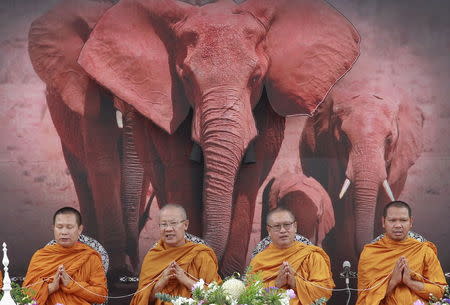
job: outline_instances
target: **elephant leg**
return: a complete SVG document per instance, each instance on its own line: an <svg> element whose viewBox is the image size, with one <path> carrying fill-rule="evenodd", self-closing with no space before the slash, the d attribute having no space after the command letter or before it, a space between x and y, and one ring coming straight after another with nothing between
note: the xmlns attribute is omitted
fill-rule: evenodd
<svg viewBox="0 0 450 305"><path fill-rule="evenodd" d="M190 156L193 145L190 134L191 130L190 123L192 119L192 114L186 119L173 135L169 135L151 122L140 115L136 113L136 121L138 125L134 134L135 138L136 148L141 159L157 198L158 204L161 207L168 203L174 203L182 205L186 210L188 218L190 221L188 232L201 237L202 229L202 209L201 205L202 195L202 179L203 165L190 160Z"/></svg>
<svg viewBox="0 0 450 305"><path fill-rule="evenodd" d="M95 208L93 200L91 191L88 180L87 170L81 161L73 154L69 150L63 143L62 146L63 153L67 166L72 178L76 192L79 203L80 209L83 219L84 234L91 236L97 236L97 225Z"/></svg>
<svg viewBox="0 0 450 305"><path fill-rule="evenodd" d="M83 119L85 158L88 170L88 175L94 201L98 225L97 230L99 239L104 245L110 255L111 261L111 267L114 271L125 267L125 244L126 238L124 226L120 192L120 180L121 176L120 161L118 150L118 136L113 118L114 113L112 111L104 111L102 117L94 120Z"/></svg>
<svg viewBox="0 0 450 305"><path fill-rule="evenodd" d="M315 244L317 244L316 235L318 227L318 210L316 204L302 192L296 191L298 192L292 192L283 197L277 204L285 207L291 211L295 215L297 222L297 232L311 240Z"/></svg>
<svg viewBox="0 0 450 305"><path fill-rule="evenodd" d="M61 141L61 145L66 164L71 175L78 198L81 214L83 218L84 232L93 237L97 237L97 220L93 196L91 186L89 182L88 171L84 157L83 130L81 123L81 117L77 114L69 109L62 99L59 94L52 90L47 90L46 95L47 104L53 123Z"/></svg>

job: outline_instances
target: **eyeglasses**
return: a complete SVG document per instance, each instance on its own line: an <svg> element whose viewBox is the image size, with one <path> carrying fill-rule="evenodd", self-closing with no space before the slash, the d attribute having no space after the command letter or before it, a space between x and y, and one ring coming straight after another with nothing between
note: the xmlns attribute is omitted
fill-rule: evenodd
<svg viewBox="0 0 450 305"><path fill-rule="evenodd" d="M186 221L187 220L183 220L179 221L174 221L166 223L160 223L159 226L160 229L165 229L169 227L175 228L178 225Z"/></svg>
<svg viewBox="0 0 450 305"><path fill-rule="evenodd" d="M275 231L275 232L279 232L280 231L282 227L287 231L290 231L288 230L292 229L293 224L297 222L296 221L292 221L294 222L280 224L274 225L268 225L270 224L266 225Z"/></svg>

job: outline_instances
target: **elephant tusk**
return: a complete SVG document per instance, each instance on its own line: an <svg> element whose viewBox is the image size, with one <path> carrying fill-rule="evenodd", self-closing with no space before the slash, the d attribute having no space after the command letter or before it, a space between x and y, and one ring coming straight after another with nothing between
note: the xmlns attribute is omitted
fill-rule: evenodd
<svg viewBox="0 0 450 305"><path fill-rule="evenodd" d="M341 190L339 194L339 199L342 199L344 195L348 189L350 185L351 182L350 181L347 177L346 180L345 180Z"/></svg>
<svg viewBox="0 0 450 305"><path fill-rule="evenodd" d="M395 201L395 199L392 191L387 180L384 180L383 182L383 186L387 194L391 201Z"/></svg>
<svg viewBox="0 0 450 305"><path fill-rule="evenodd" d="M122 129L123 127L123 114L118 110L116 110L116 120L118 128Z"/></svg>

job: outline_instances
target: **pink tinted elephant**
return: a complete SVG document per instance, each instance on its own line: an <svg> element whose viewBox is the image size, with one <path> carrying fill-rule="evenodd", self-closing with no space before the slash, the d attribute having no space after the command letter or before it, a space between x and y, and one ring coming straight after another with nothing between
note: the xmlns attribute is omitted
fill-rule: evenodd
<svg viewBox="0 0 450 305"><path fill-rule="evenodd" d="M295 215L297 222L297 232L306 237L314 244L320 246L326 235L334 226L335 222L333 208L329 195L322 186L322 185L313 178L305 176L303 173L296 173L284 172L270 181L265 189L263 198L262 229L262 237L267 235L265 231L266 222L265 219L266 210L270 210L280 206L286 207Z"/></svg>
<svg viewBox="0 0 450 305"><path fill-rule="evenodd" d="M46 83L46 99L53 122L60 139L64 157L74 183L83 219L86 234L99 240L106 247L111 259L111 272L125 269L125 255L128 254L134 267L138 268L138 255L137 246L139 226L139 218L143 215L146 191L150 180L143 176L143 169L136 153L131 135L133 131L133 122L132 115L124 111L119 121L123 124L123 129L119 129L116 123L116 109L122 110L119 102L114 103L112 94L93 80L77 63L80 52L97 21L113 4L107 1L67 0L59 3L45 14L32 23L29 33L29 53L32 64L37 74Z"/></svg>
<svg viewBox="0 0 450 305"><path fill-rule="evenodd" d="M169 0L123 0L107 11L99 21L85 44L78 61L89 75L136 111L138 131L135 136L136 147L160 203L175 202L187 207L193 230L201 235L213 248L221 260L222 272L226 274L244 269L257 191L272 165L281 144L285 115L313 112L336 81L350 69L359 52L359 37L355 29L340 13L323 1L297 0L268 1L264 0L202 2ZM256 163L242 162L250 144L254 149ZM188 160L193 147L202 153L202 164Z"/></svg>
<svg viewBox="0 0 450 305"><path fill-rule="evenodd" d="M309 118L303 131L300 147L300 154L304 172L318 180L329 193L333 203L336 219L336 226L324 243L325 248L334 259L335 265L349 259L355 266L359 253L365 244L381 231L381 215L384 205L400 195L405 183L409 169L418 158L422 150L423 115L420 109L414 104L414 100L399 88L386 76L369 75L366 70L353 70L340 81L332 90L315 117Z"/></svg>

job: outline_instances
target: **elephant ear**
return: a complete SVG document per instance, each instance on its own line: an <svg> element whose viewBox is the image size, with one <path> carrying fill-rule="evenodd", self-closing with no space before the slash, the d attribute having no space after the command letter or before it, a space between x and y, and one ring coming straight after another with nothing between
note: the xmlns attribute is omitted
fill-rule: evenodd
<svg viewBox="0 0 450 305"><path fill-rule="evenodd" d="M407 102L400 103L397 121L398 131L398 138L392 153L391 164L389 171L389 182L392 184L400 180L402 176L406 176L407 172L419 157L423 149L423 127L424 117L423 113L416 105L412 105Z"/></svg>
<svg viewBox="0 0 450 305"><path fill-rule="evenodd" d="M271 105L276 112L282 116L297 114L312 114L323 100L335 82L345 74L352 66L359 54L359 34L348 20L328 4L322 1L312 0L287 0L280 3L268 33L267 43L268 53L271 61L266 80L266 86Z"/></svg>
<svg viewBox="0 0 450 305"><path fill-rule="evenodd" d="M48 89L56 91L69 108L81 115L96 115L100 108L100 97L95 89L96 85L85 71L78 65L77 60L81 50L94 25L111 5L105 2L78 0L66 0L57 5L41 17L35 20L31 25L29 33L29 53L32 65L37 74L46 84Z"/></svg>
<svg viewBox="0 0 450 305"><path fill-rule="evenodd" d="M182 91L171 65L171 59L167 50L169 46L168 35L162 33L167 31L164 24L154 14L150 14L149 9L134 1L121 1L104 15L98 23L84 47L79 58L78 62L91 76L121 99L133 106L139 112L151 120L162 129L172 134L186 117L189 110L189 105L183 98ZM157 5L158 1L148 3L148 5ZM159 1L159 5L164 5L168 1ZM176 10L172 13L176 16Z"/></svg>

